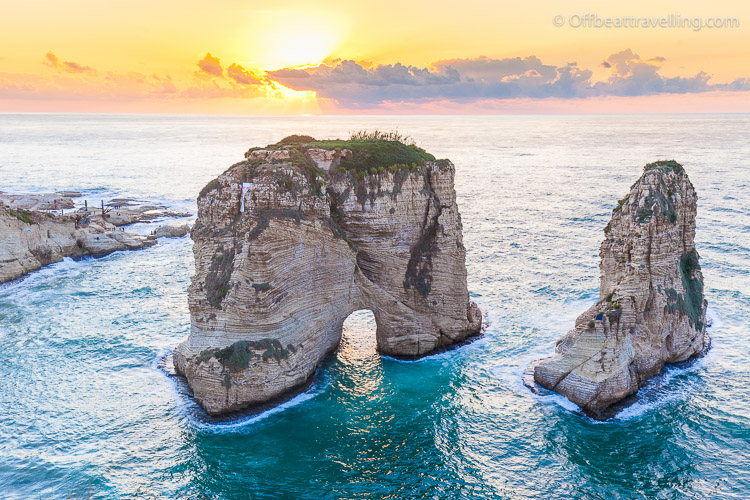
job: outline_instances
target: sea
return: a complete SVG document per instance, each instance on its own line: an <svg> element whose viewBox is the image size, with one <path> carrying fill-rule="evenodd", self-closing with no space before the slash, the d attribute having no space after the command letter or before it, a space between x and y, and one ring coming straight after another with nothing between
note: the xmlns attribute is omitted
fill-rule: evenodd
<svg viewBox="0 0 750 500"><path fill-rule="evenodd" d="M96 498L293 499L516 499L750 499L750 115L440 116L312 116L284 117L74 114L0 114L0 190L10 192L80 191L91 206L119 196L150 200L195 213L197 192L254 146L264 146L293 133L341 139L358 130L396 130L438 157L450 159L456 166L455 188L462 217L470 296L484 312L484 334L472 343L413 362L378 355L371 312L358 310L347 319L340 347L320 367L309 390L272 409L219 421L207 418L169 367L169 354L189 332L187 289L194 269L191 238L167 239L148 249L54 264L0 287L0 499ZM552 353L556 342L598 297L599 247L613 207L640 175L646 162L671 158L683 164L699 195L696 242L704 274L712 343L709 353L692 363L670 367L640 390L636 402L606 421L592 420L566 399L548 391L537 395L523 385L523 373L532 360ZM148 233L156 224L136 224L131 230Z"/></svg>

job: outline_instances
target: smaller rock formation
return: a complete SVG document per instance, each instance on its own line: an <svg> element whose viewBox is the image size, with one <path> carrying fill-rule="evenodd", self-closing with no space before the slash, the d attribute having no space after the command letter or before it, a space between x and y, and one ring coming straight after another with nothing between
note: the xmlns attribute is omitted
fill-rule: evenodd
<svg viewBox="0 0 750 500"><path fill-rule="evenodd" d="M170 217L174 218L189 217L193 214L186 212L173 210L164 205L154 203L147 201L128 198L111 199L105 206L105 211L107 215L107 221L116 226L122 226L142 222L149 222L159 218ZM89 209L93 214L100 215L102 210L98 207L94 207Z"/></svg>
<svg viewBox="0 0 750 500"><path fill-rule="evenodd" d="M152 234L155 238L177 238L185 236L190 232L190 225L182 225L176 226L168 225L166 226L162 226L156 229Z"/></svg>
<svg viewBox="0 0 750 500"><path fill-rule="evenodd" d="M75 205L72 194L80 194L73 192L47 193L10 193L0 192L0 202L12 209L17 210L39 211L44 210L62 210L73 209Z"/></svg>
<svg viewBox="0 0 750 500"><path fill-rule="evenodd" d="M87 213L82 209L74 211L75 205L67 196L42 194L38 195L13 195L2 193L0 197L0 283L11 281L51 263L61 261L64 257L103 256L119 250L129 250L145 248L154 245L158 237L171 237L183 235L189 230L187 226L159 228L152 235L144 236L124 231L116 227L125 220L136 222L152 220L155 212L159 217L171 215L184 216L183 212L174 212L161 206L139 205L118 215L115 207L104 208L108 211L103 218L100 210L90 209ZM60 215L46 210L59 210L65 208L71 209L66 215ZM11 203L13 208L6 206L5 202Z"/></svg>
<svg viewBox="0 0 750 500"><path fill-rule="evenodd" d="M706 332L706 306L699 257L694 245L697 195L682 166L674 161L660 161L646 166L643 174L613 211L600 251L601 263L600 297L598 302L577 318L575 327L558 342L555 354L532 364L535 381L543 387L561 393L595 418L609 406L636 392L646 380L660 373L665 364L682 362L702 352L708 344Z"/></svg>
<svg viewBox="0 0 750 500"><path fill-rule="evenodd" d="M457 343L480 331L481 313L468 296L462 228L454 187L454 167L448 160L438 160L419 148L388 137L359 135L356 139L319 141L305 136L291 136L278 144L249 150L244 161L236 164L205 187L198 199L198 218L192 231L196 269L189 291L191 332L174 352L175 367L187 380L198 402L212 415L273 401L307 384L321 360L339 344L345 319L355 310L370 309L376 319L378 351L392 356L417 357Z"/></svg>

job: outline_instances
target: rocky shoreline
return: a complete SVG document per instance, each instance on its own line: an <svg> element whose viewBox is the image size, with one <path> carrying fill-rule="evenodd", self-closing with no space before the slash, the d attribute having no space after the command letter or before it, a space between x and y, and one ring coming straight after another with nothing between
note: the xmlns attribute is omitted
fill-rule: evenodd
<svg viewBox="0 0 750 500"><path fill-rule="evenodd" d="M59 262L65 257L80 258L86 256L101 257L116 251L142 249L154 245L159 237L176 237L185 235L189 230L188 225L160 227L150 235L141 235L124 231L120 226L167 217L188 217L190 213L173 211L163 206L129 200L114 200L97 208L77 207L71 196L80 194L68 192L52 194L16 194L0 193L0 283L12 281L52 263Z"/></svg>

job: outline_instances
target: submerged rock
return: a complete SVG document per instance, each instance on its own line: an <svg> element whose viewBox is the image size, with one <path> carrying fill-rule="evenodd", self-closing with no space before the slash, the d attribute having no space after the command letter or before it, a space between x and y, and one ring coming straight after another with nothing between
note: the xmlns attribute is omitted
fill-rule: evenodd
<svg viewBox="0 0 750 500"><path fill-rule="evenodd" d="M196 269L189 291L191 330L187 339L176 348L174 360L177 370L186 377L198 402L212 415L271 401L305 385L322 359L339 344L344 320L354 311L367 308L375 314L378 350L386 355L418 357L461 341L481 330L481 313L468 297L462 228L453 185L455 170L450 161L437 161L423 150L394 141L316 141L305 137L300 144L285 143L249 151L244 162L238 163L205 187L198 200L199 215L192 232Z"/></svg>
<svg viewBox="0 0 750 500"><path fill-rule="evenodd" d="M640 179L632 186L629 194L619 202L605 231L606 236L600 248L600 297L598 302L577 318L574 328L559 341L554 356L536 361L533 367L534 379L539 385L564 395L591 415L596 416L609 406L636 392L646 380L658 374L666 364L684 361L702 352L709 342L706 333L706 306L699 257L694 244L697 195L682 166L675 161L660 161L646 166Z"/></svg>

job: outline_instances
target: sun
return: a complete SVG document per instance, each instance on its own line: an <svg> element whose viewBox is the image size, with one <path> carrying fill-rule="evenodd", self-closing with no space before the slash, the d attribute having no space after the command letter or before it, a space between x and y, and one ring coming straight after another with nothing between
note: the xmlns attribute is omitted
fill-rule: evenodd
<svg viewBox="0 0 750 500"><path fill-rule="evenodd" d="M318 65L331 54L342 37L341 25L330 18L314 14L283 11L270 11L262 13L254 20L251 35L251 57L257 65L268 71L291 67Z"/></svg>
<svg viewBox="0 0 750 500"><path fill-rule="evenodd" d="M308 65L314 65L323 61L331 52L335 45L335 40L330 34L309 29L303 29L299 30L291 30L285 33L279 35L279 40L272 50L274 59L278 68L285 67L294 67Z"/></svg>

